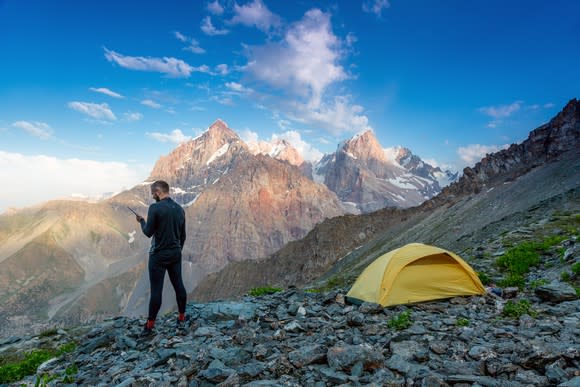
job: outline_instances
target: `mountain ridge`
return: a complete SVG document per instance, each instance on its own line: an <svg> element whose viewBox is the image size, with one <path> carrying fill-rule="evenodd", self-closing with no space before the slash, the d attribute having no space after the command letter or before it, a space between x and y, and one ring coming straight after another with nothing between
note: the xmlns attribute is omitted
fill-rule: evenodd
<svg viewBox="0 0 580 387"><path fill-rule="evenodd" d="M507 149L486 156L472 168L465 168L463 175L458 181L443 189L440 194L418 206L407 209L387 208L363 215L347 215L327 220L313 229L304 239L292 242L271 256L248 263L237 263L207 277L192 294L192 299L199 300L222 299L242 294L250 288L269 285L290 286L301 286L320 277L340 261L347 260L347 256L372 240L381 240L385 246L390 246L381 235L388 235L392 238L404 234L412 241L434 243L447 232L453 236L462 233L469 234L467 230L456 229L446 223L446 211L455 206L461 209L458 216L466 223L469 218L462 217L462 211L474 217L487 216L489 223L493 221L490 211L473 204L488 201L490 206L501 198L500 192L506 192L531 206L524 198L526 190L517 190L516 180L524 181L528 190L537 186L534 176L543 183L551 179L557 192L552 191L545 184L535 191L534 200L541 201L546 196L561 194L579 185L580 102L573 98L556 117L531 132L526 140ZM494 216L501 217L509 216L510 211L526 211L522 206L517 206L504 204ZM428 224L434 230L441 229L440 233L415 239L422 225ZM448 239L442 247L453 249L453 244ZM435 223L429 217L439 219ZM361 269L362 263L356 268Z"/></svg>

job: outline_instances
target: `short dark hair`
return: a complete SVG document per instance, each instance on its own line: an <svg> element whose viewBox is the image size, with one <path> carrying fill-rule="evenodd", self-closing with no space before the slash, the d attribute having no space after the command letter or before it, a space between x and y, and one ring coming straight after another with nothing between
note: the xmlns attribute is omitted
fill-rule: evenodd
<svg viewBox="0 0 580 387"><path fill-rule="evenodd" d="M158 189L159 189L164 193L169 193L169 184L166 182L162 180L156 180L151 186L151 190L154 191Z"/></svg>

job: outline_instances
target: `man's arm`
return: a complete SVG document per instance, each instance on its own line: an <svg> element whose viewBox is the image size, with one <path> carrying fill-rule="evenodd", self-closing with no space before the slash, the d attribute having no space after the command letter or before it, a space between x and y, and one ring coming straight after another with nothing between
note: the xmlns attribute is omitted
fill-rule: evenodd
<svg viewBox="0 0 580 387"><path fill-rule="evenodd" d="M183 250L184 245L186 238L186 237L185 218L185 216L181 226L180 239L181 249Z"/></svg>
<svg viewBox="0 0 580 387"><path fill-rule="evenodd" d="M156 217L156 213L153 209L153 206L150 206L148 210L147 221L145 221L141 216L139 222L141 226L142 231L149 239L154 234L157 227Z"/></svg>

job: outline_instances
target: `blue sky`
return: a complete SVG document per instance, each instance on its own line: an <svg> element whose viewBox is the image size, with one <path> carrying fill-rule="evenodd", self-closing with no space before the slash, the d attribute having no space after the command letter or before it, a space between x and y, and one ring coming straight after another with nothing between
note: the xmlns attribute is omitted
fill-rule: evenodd
<svg viewBox="0 0 580 387"><path fill-rule="evenodd" d="M478 160L484 153L524 139L529 131L550 119L580 90L576 64L580 63L580 1L463 1L368 0L314 1L232 0L158 2L0 0L0 178L17 180L15 186L0 194L0 211L74 193L91 196L132 186L145 178L158 157L171 151L177 143L200 133L219 117L245 138L288 138L310 159L335 149L337 143L363 130L372 129L384 147L404 145L423 158L436 163L461 168Z"/></svg>

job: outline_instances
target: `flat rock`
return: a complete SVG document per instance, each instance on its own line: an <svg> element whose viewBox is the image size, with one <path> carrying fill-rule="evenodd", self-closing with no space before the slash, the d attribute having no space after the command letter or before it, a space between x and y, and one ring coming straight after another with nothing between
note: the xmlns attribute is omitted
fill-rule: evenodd
<svg viewBox="0 0 580 387"><path fill-rule="evenodd" d="M548 284L539 286L535 290L535 294L541 299L545 301L557 303L565 301L575 300L577 298L575 290L572 286L566 283L560 282L555 282Z"/></svg>

